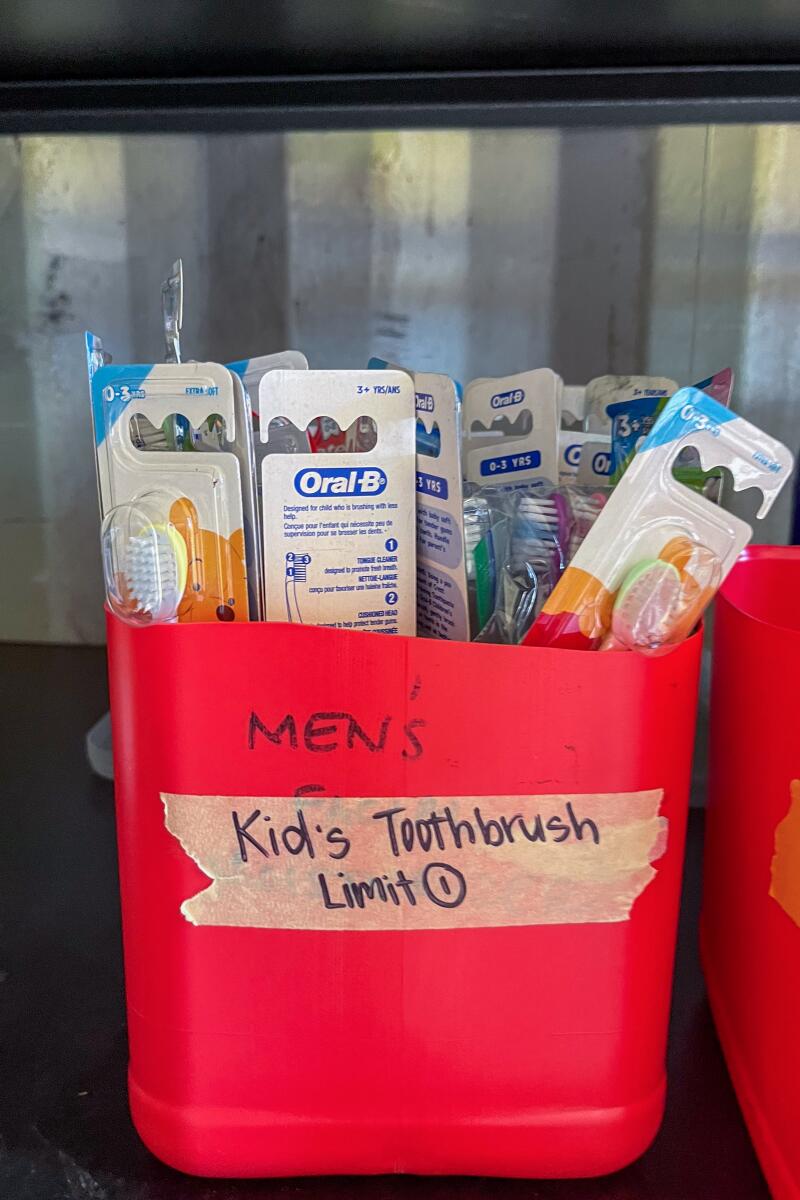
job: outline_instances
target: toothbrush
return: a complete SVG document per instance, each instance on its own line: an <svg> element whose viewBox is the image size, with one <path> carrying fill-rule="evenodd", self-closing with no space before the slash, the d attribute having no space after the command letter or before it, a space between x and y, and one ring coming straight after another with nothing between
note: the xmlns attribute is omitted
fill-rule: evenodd
<svg viewBox="0 0 800 1200"><path fill-rule="evenodd" d="M565 491L555 491L550 494L521 494L517 504L517 518L513 524L509 569L518 589L512 615L512 641L516 644L522 641L536 616L557 584L565 568L582 542L604 505L606 497L602 492L589 493L578 488L572 488Z"/></svg>
<svg viewBox="0 0 800 1200"><path fill-rule="evenodd" d="M654 652L678 643L690 634L721 582L721 564L719 558L706 547L684 536L671 538L656 559L645 559L635 564L626 574L617 592L612 610L610 630L600 645L601 650L626 649Z"/></svg>
<svg viewBox="0 0 800 1200"><path fill-rule="evenodd" d="M185 541L171 522L145 520L130 506L124 505L111 510L103 524L102 539L104 572L109 605L120 617L133 624L176 621L186 586L188 570L188 555Z"/></svg>
<svg viewBox="0 0 800 1200"><path fill-rule="evenodd" d="M467 578L470 582L475 581L476 573L475 553L479 544L489 531L491 526L491 516L489 504L483 497L473 496L464 499L464 528L465 558Z"/></svg>
<svg viewBox="0 0 800 1200"><path fill-rule="evenodd" d="M612 610L610 631L599 646L600 650L626 649L654 650L660 648L668 638L671 617L679 606L682 589L680 573L674 565L659 559L648 559L635 564L626 575L617 593Z"/></svg>
<svg viewBox="0 0 800 1200"><path fill-rule="evenodd" d="M489 504L483 497L469 496L464 499L463 509L464 517L464 552L466 568L470 631L473 638L477 636L490 618L495 603L496 569L492 536L492 516Z"/></svg>
<svg viewBox="0 0 800 1200"><path fill-rule="evenodd" d="M566 564L569 533L571 523L569 510L565 497L558 492L548 495L520 494L518 501L511 542L510 567L513 573L527 570L531 564L537 572L560 574Z"/></svg>
<svg viewBox="0 0 800 1200"><path fill-rule="evenodd" d="M570 500L573 516L573 522L569 544L569 559L571 560L587 535L603 508L608 498L608 494L598 491L589 493L570 488Z"/></svg>

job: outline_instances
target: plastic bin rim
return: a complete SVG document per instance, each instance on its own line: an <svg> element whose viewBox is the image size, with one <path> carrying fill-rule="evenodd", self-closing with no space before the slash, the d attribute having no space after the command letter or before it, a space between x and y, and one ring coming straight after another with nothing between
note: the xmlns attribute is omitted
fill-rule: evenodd
<svg viewBox="0 0 800 1200"><path fill-rule="evenodd" d="M741 553L732 571L722 585L718 600L728 606L747 620L766 628L777 629L786 634L800 637L800 629L788 623L767 619L754 613L751 608L736 600L729 593L732 585L731 578L735 570L742 565L767 561L800 562L800 546L776 545L765 545L747 546Z"/></svg>
<svg viewBox="0 0 800 1200"><path fill-rule="evenodd" d="M229 636L235 631L251 628L292 630L295 635L303 631L314 631L315 635L325 635L341 639L364 638L385 640L389 636L393 642L408 643L420 642L430 647L435 647L443 653L460 653L467 646L484 655L518 650L526 654L557 656L562 662L591 659L600 662L611 658L643 663L663 660L675 654L684 654L703 637L704 627L702 621L694 633L666 653L650 655L627 652L606 652L578 650L558 647L518 646L490 643L451 641L444 639L421 638L415 636L391 635L360 630L340 630L323 626L305 625L283 622L251 621L243 622L217 623L217 627ZM137 635L150 636L164 630L170 630L170 635L187 638L195 631L215 627L214 622L187 622L174 624L162 623L132 627ZM105 603L106 618L116 624L124 624Z"/></svg>

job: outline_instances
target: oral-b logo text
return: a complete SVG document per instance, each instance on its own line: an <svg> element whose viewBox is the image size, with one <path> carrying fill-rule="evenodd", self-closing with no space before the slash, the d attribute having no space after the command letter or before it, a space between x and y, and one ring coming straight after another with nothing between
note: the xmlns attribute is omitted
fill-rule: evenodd
<svg viewBox="0 0 800 1200"><path fill-rule="evenodd" d="M499 409L512 406L521 403L525 397L525 393L523 389L515 389L506 392L495 394L491 397L490 404L492 409Z"/></svg>
<svg viewBox="0 0 800 1200"><path fill-rule="evenodd" d="M720 426L711 421L707 415L701 412L691 403L687 403L681 408L680 413L682 420L693 425L695 429L709 432L713 437L720 437Z"/></svg>
<svg viewBox="0 0 800 1200"><path fill-rule="evenodd" d="M580 443L575 443L567 446L564 452L564 459L566 464L571 467L577 467L580 463L581 453L582 447Z"/></svg>
<svg viewBox="0 0 800 1200"><path fill-rule="evenodd" d="M594 456L592 462L592 469L595 474L605 476L611 474L611 458L608 452L604 451L598 451Z"/></svg>
<svg viewBox="0 0 800 1200"><path fill-rule="evenodd" d="M353 495L376 496L382 493L388 484L386 474L379 468L361 467L352 469L330 468L305 469L296 473L294 480L294 488L300 495L308 496L348 494Z"/></svg>
<svg viewBox="0 0 800 1200"><path fill-rule="evenodd" d="M434 397L430 394L417 392L415 393L416 401L416 410L426 412L434 412Z"/></svg>

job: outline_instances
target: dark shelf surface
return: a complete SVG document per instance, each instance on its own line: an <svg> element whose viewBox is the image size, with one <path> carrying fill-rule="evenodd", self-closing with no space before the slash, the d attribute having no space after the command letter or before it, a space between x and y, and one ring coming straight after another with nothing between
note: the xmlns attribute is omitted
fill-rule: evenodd
<svg viewBox="0 0 800 1200"><path fill-rule="evenodd" d="M198 0L191 6L123 0L104 5L92 0L32 4L29 0L0 0L0 132L266 129L696 121L793 119L800 102L800 7L791 0L666 0L637 3L626 0L339 0L229 0L224 4Z"/></svg>
<svg viewBox="0 0 800 1200"><path fill-rule="evenodd" d="M274 1200L560 1200L757 1200L769 1198L732 1092L709 1013L696 948L703 813L692 811L669 1052L670 1083L665 1121L653 1146L635 1165L610 1177L585 1181L515 1181L398 1177L256 1181L206 1181L187 1178L158 1163L140 1143L128 1117L125 1086L126 1049L112 788L91 775L84 757L84 734L106 706L105 657L101 649L0 646L0 782L0 1196L5 1200Z"/></svg>

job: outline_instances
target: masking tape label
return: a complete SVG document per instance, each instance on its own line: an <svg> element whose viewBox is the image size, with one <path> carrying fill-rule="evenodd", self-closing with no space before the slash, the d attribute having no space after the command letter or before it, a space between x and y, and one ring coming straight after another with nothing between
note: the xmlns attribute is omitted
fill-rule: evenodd
<svg viewBox="0 0 800 1200"><path fill-rule="evenodd" d="M276 797L198 796L162 793L167 828L213 883L181 904L182 916L195 925L309 929L396 930L602 922L628 920L633 903L656 874L653 864L666 849L668 821L659 812L663 789L635 792L580 795L332 798L328 796Z"/></svg>
<svg viewBox="0 0 800 1200"><path fill-rule="evenodd" d="M786 816L780 821L775 830L774 853L771 864L771 880L769 893L783 909L796 925L800 926L800 780L793 780L790 784L790 804Z"/></svg>

